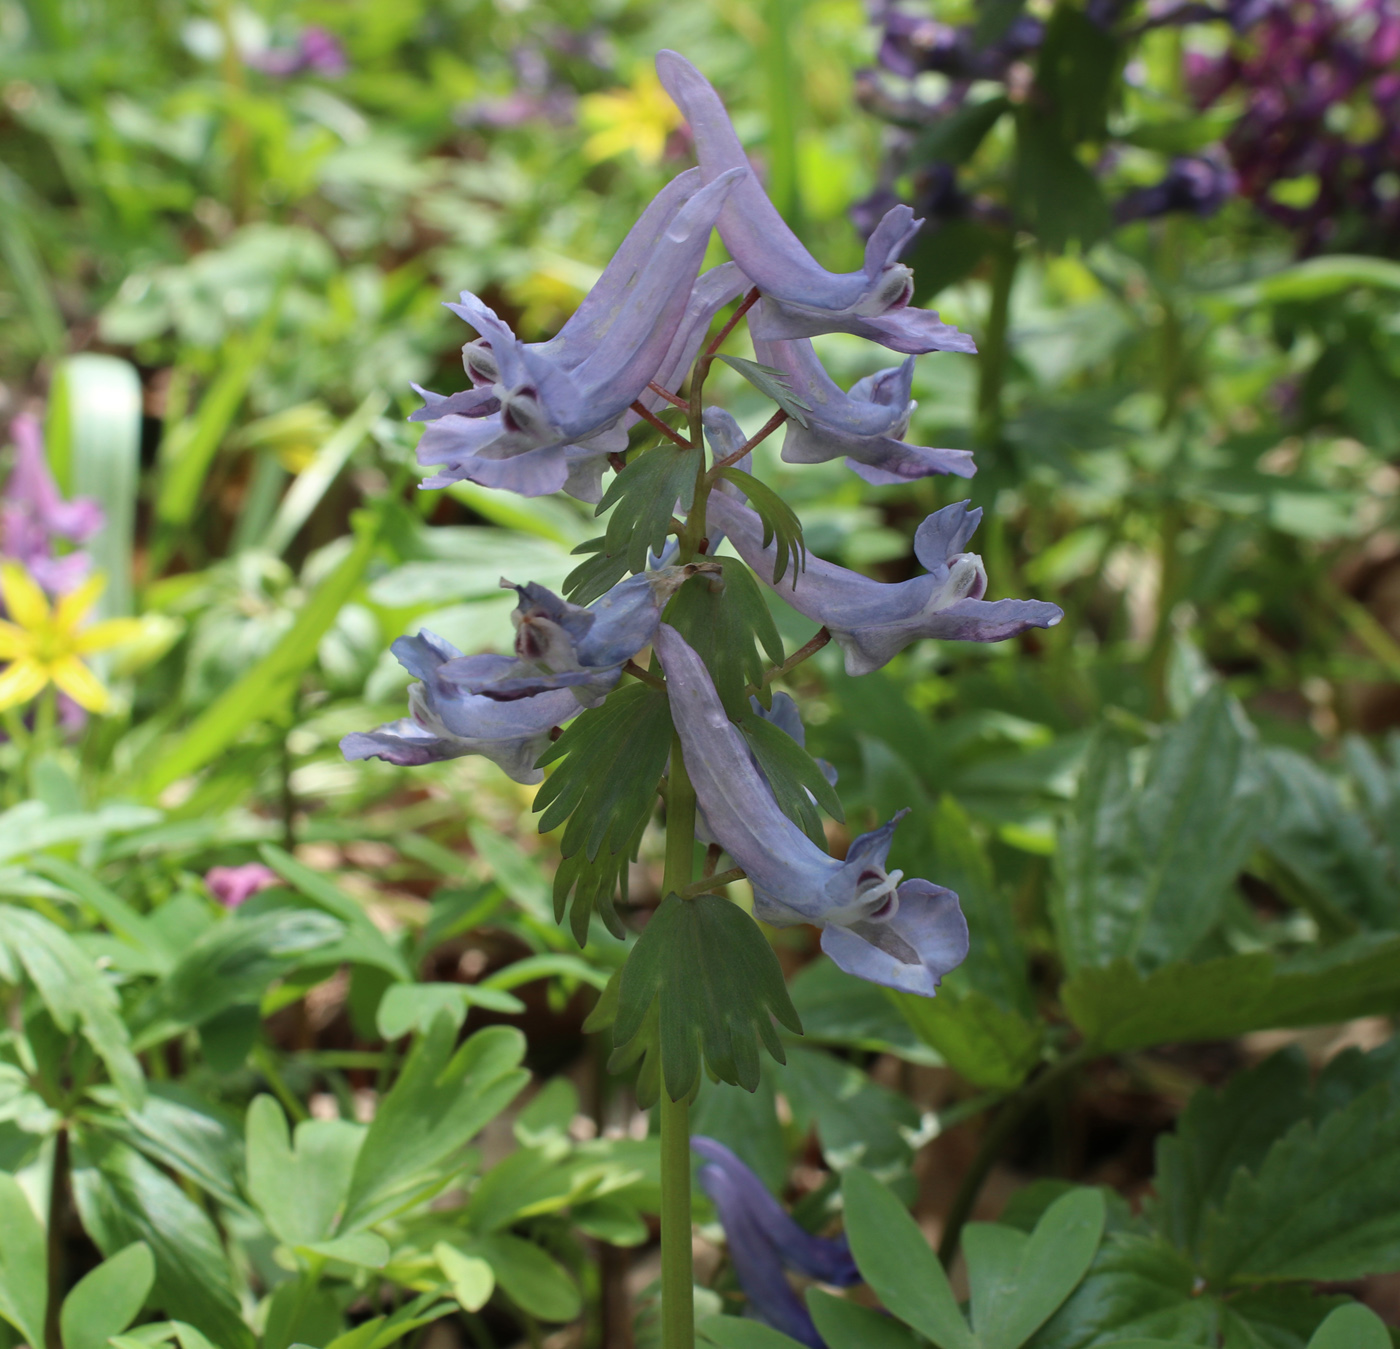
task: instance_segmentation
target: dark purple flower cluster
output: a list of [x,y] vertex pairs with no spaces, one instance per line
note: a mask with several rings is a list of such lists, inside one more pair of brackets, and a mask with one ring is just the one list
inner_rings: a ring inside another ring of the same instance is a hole
[[1231,16],[1241,36],[1222,58],[1192,58],[1186,74],[1199,106],[1206,107],[1225,97],[1244,98],[1244,111],[1224,141],[1243,193],[1268,215],[1297,233],[1302,254],[1340,248],[1391,251],[1400,241],[1400,0],[1363,0],[1352,6],[1325,0],[1277,0]]

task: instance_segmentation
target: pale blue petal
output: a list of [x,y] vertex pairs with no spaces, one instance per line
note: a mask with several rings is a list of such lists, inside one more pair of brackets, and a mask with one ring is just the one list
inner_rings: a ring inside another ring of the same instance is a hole
[[882,923],[857,924],[851,929],[827,925],[822,934],[822,948],[844,971],[871,982],[912,993],[933,997],[942,977],[965,960],[969,947],[968,929],[954,892],[921,879],[906,881],[898,889],[899,908],[893,917]]
[[431,422],[449,415],[458,415],[476,418],[488,416],[500,410],[500,401],[490,388],[473,387],[450,395],[440,395],[417,384],[411,384],[412,388],[425,400],[425,406],[409,415],[409,422]]

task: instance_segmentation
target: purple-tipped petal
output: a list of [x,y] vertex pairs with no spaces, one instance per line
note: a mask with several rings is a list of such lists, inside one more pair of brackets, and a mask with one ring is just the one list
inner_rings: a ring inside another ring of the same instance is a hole
[[[803,571],[790,570],[776,590],[797,611],[827,628],[843,650],[847,674],[860,675],[878,669],[911,643],[928,636],[948,640],[1000,641],[1035,627],[1053,627],[1063,616],[1059,607],[1045,602],[1013,600],[983,601],[987,576],[978,555],[961,551],[981,515],[962,502],[945,508],[926,519],[916,537],[916,551],[930,573],[901,583],[885,584],[810,555]],[[755,512],[728,495],[715,491],[709,499],[708,516],[761,578],[772,575],[774,543],[763,548],[761,523]]]
[[449,395],[441,395],[416,384],[410,386],[425,400],[425,406],[409,415],[408,421],[413,422],[431,422],[450,415],[457,415],[476,418],[485,417],[500,411],[500,401],[490,388],[474,387]]
[[856,923],[848,929],[829,925],[822,933],[822,948],[844,971],[880,985],[933,997],[943,976],[964,961],[969,948],[968,929],[954,892],[924,880],[916,879],[904,882],[897,890],[898,910],[882,923]]

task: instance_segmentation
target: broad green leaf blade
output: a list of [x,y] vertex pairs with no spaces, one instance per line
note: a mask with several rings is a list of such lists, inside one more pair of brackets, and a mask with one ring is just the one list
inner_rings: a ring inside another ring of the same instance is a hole
[[382,507],[357,518],[355,544],[335,568],[318,584],[273,650],[214,701],[171,745],[156,756],[156,764],[139,783],[139,794],[149,799],[159,795],[168,785],[204,767],[232,744],[246,727],[269,716],[277,715],[294,683],[315,659],[318,645],[361,582],[374,554],[385,512]]
[[105,1065],[117,1089],[128,1106],[140,1107],[145,1091],[144,1075],[132,1049],[127,1027],[120,1017],[116,993],[103,974],[66,933],[48,920],[20,908],[7,906],[0,908],[0,944],[7,944],[24,968],[59,1029],[70,1032],[80,1026],[84,1036]]
[[86,870],[63,858],[48,854],[39,854],[29,864],[30,868],[68,888],[94,911],[107,929],[137,949],[165,974],[173,967],[178,951],[148,919]]
[[239,1303],[231,1283],[227,1257],[213,1223],[177,1184],[132,1149],[94,1134],[79,1139],[74,1147],[73,1192],[85,1228],[104,1254],[113,1254],[135,1241],[144,1241],[154,1256],[157,1275],[151,1300],[171,1317],[191,1323],[222,1349],[252,1349],[253,1339],[241,1316]]
[[438,1242],[433,1249],[433,1256],[461,1306],[468,1312],[477,1312],[486,1304],[495,1288],[495,1277],[490,1264],[479,1256],[468,1255],[445,1242]]
[[1018,1349],[1067,1299],[1087,1271],[1101,1240],[1106,1215],[1103,1195],[1096,1189],[1078,1188],[1052,1203],[1028,1238],[1017,1230],[990,1224],[974,1224],[965,1229],[963,1241],[972,1293],[972,1321],[981,1349]]
[[64,1349],[106,1349],[108,1338],[125,1330],[141,1310],[155,1280],[155,1263],[149,1247],[142,1242],[136,1242],[120,1251],[83,1277],[66,1296],[61,1309],[60,1328]]
[[0,1316],[17,1329],[30,1345],[44,1345],[47,1264],[44,1229],[20,1186],[11,1175],[0,1171]]
[[922,1342],[909,1330],[890,1317],[818,1288],[809,1288],[806,1294],[807,1306],[819,1333],[830,1349],[921,1349]]
[[377,1028],[386,1040],[396,1040],[413,1031],[427,1031],[438,1015],[446,1010],[459,1030],[471,1006],[479,1006],[510,1016],[525,1011],[525,1004],[509,993],[476,985],[453,983],[428,983],[423,984],[395,984],[385,991],[377,1012]]
[[1126,957],[1145,973],[1186,955],[1217,921],[1227,892],[1254,844],[1267,801],[1257,753],[1241,711],[1222,689],[1207,691],[1181,723],[1167,728],[1153,748],[1139,781],[1126,743],[1113,732],[1099,732],[1085,763],[1074,810],[1063,831],[1052,908],[1059,944],[1070,973]]
[[802,1022],[807,1042],[815,1045],[832,1044],[879,1054],[884,1053],[927,1066],[944,1066],[940,1055],[926,1046],[880,987],[842,971],[829,958],[821,957],[801,969],[789,983],[789,993]]
[[945,987],[935,999],[893,991],[888,994],[923,1041],[937,1051],[946,1064],[976,1086],[1004,1090],[1015,1089],[1041,1060],[1042,1027],[974,989],[961,994]]
[[697,1086],[702,1060],[720,1079],[755,1090],[760,1076],[759,1043],[781,1063],[784,1051],[769,1018],[775,1017],[792,1032],[801,1034],[801,1025],[789,999],[776,956],[753,919],[737,906],[713,893],[685,901],[673,894],[663,901],[630,954],[619,984],[619,1007],[614,1029],[615,1044],[625,1046],[641,1031],[652,1002],[658,1002],[662,1070],[671,1099],[684,1100]]
[[1294,1278],[1343,1281],[1400,1268],[1400,1087],[1384,1082],[1324,1118],[1320,1125],[1301,1121],[1272,1147],[1256,1173],[1237,1171],[1221,1208],[1207,1219],[1202,1244],[1202,1272],[1217,1286],[1240,1280]]
[[259,1095],[249,1104],[246,1123],[248,1192],[271,1232],[289,1246],[309,1245],[329,1239],[348,1193],[352,1171],[366,1132],[365,1126],[346,1120],[306,1120],[297,1125],[293,1141],[282,1106],[270,1095]]
[[103,527],[83,545],[95,568],[105,575],[108,582],[96,608],[101,617],[122,616],[133,613],[132,570],[135,518],[139,489],[143,402],[140,377],[130,362],[108,355],[85,353],[66,358],[57,368],[51,397],[47,447],[56,478],[67,494],[95,498],[103,509]]
[[722,353],[718,359],[729,365],[758,390],[776,404],[801,426],[806,427],[808,423],[805,414],[811,410],[810,406],[796,395],[782,371],[755,361]]
[[444,1012],[414,1045],[392,1090],[382,1099],[356,1161],[340,1232],[361,1229],[443,1188],[456,1175],[455,1157],[476,1133],[520,1092],[530,1075],[517,1067],[525,1051],[524,1037],[514,1028],[493,1027],[475,1033],[454,1053],[456,1030],[452,1017]]
[[944,1349],[980,1349],[959,1309],[941,1265],[925,1237],[903,1204],[868,1172],[853,1166],[842,1177],[847,1235],[860,1272],[890,1312]]
[[799,1342],[770,1327],[745,1318],[734,1316],[713,1316],[697,1324],[696,1331],[701,1340],[724,1349],[803,1349]]
[[508,1233],[497,1233],[477,1239],[469,1252],[487,1262],[499,1286],[521,1309],[542,1320],[556,1322],[571,1321],[580,1314],[583,1300],[574,1279],[557,1261],[538,1245]]
[[1255,309],[1264,304],[1304,302],[1352,292],[1355,288],[1367,286],[1380,290],[1400,291],[1400,263],[1378,257],[1350,255],[1336,255],[1309,259],[1243,286],[1203,295],[1203,300],[1239,308]]
[[1308,1349],[1391,1349],[1392,1339],[1381,1319],[1367,1307],[1359,1303],[1338,1308],[1329,1315],[1309,1342]]
[[773,1073],[775,1084],[787,1098],[795,1121],[804,1132],[814,1124],[823,1156],[833,1171],[841,1171],[855,1162],[873,1172],[890,1175],[905,1171],[913,1160],[910,1139],[920,1131],[920,1113],[906,1095],[879,1084],[856,1065],[823,1051],[793,1044],[785,1071]]

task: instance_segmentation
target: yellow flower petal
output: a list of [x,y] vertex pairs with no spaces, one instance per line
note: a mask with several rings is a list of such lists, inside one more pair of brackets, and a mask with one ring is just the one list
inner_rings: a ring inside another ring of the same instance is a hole
[[0,569],[0,592],[3,596],[6,609],[14,623],[23,628],[32,630],[44,625],[49,618],[49,606],[46,596],[26,570],[16,562],[6,562]]
[[51,673],[53,680],[58,687],[83,708],[95,713],[104,711],[108,703],[108,692],[89,668],[75,657],[69,656],[58,661],[52,668]]
[[72,649],[75,653],[84,654],[100,651],[132,641],[142,635],[145,625],[139,618],[116,618],[96,623],[78,633],[73,640]]
[[0,711],[29,701],[49,683],[47,672],[37,662],[27,659],[21,659],[11,664],[0,673]]
[[28,653],[32,645],[31,638],[25,630],[12,623],[0,619],[0,660],[10,661],[23,657]]
[[59,599],[56,606],[55,625],[60,631],[72,631],[87,613],[105,588],[106,582],[105,576],[101,572],[92,574],[80,587]]

